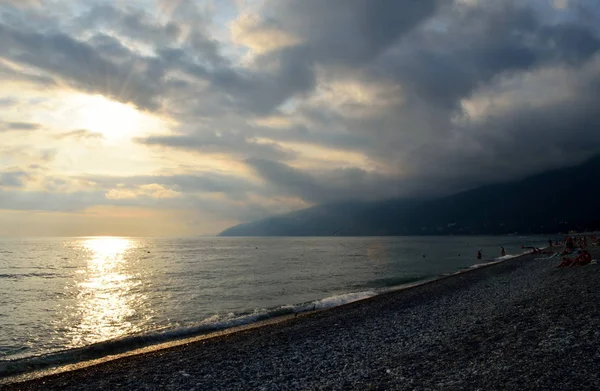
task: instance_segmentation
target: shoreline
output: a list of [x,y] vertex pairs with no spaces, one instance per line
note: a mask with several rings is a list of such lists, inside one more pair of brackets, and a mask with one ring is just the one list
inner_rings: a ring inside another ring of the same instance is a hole
[[[371,296],[352,301],[331,307],[301,311],[295,313],[276,316],[244,324],[204,332],[200,331],[179,337],[166,338],[161,342],[143,342],[144,336],[140,336],[140,342],[130,347],[111,346],[112,341],[118,343],[122,340],[107,341],[92,345],[50,353],[38,356],[0,362],[0,368],[8,369],[8,375],[0,375],[0,386],[15,383],[37,379],[48,376],[85,368],[92,366],[119,359],[176,347],[187,344],[225,336],[232,334],[269,326],[317,313],[334,310],[358,303],[364,303],[386,295],[392,294],[438,282],[446,279],[455,277],[523,257],[534,255],[530,251],[504,259],[498,260],[492,260],[461,269],[455,272],[425,279],[414,282],[386,288]],[[11,368],[11,363],[16,366],[25,365],[29,369]],[[77,352],[84,353],[77,359]],[[108,342],[108,346],[97,347],[96,345],[105,345]],[[48,357],[52,360],[45,361]]]
[[[365,303],[371,300],[375,300],[383,296],[397,293],[434,283],[520,258],[535,255],[529,251],[504,259],[498,260],[494,259],[460,269],[455,272],[400,285],[384,288],[372,296],[362,298],[331,307],[300,311],[293,313],[275,316],[239,325],[212,330],[193,332],[179,336],[162,338],[161,334],[156,334],[157,341],[144,341],[144,335],[125,337],[118,340],[99,342],[101,343],[41,355],[12,360],[0,361],[0,369],[4,369],[8,375],[0,374],[0,386],[27,381],[80,369],[124,358],[176,347],[183,345],[225,336],[236,333],[248,331],[281,323],[320,312],[331,311],[358,303]],[[135,342],[128,347],[119,344],[123,341],[137,336],[140,342]],[[365,291],[347,293],[348,295],[367,292]]]
[[[407,304],[411,297],[418,297],[420,302],[434,302],[444,298],[446,293],[456,293],[469,288],[470,281],[486,284],[486,281],[500,278],[508,271],[518,272],[522,268],[530,268],[532,263],[554,265],[554,260],[536,260],[537,254],[523,254],[523,255],[499,261],[493,261],[476,268],[465,269],[456,273],[417,283],[368,298],[331,308],[284,316],[210,333],[167,342],[93,360],[80,362],[46,370],[31,372],[2,379],[2,384],[6,385],[16,381],[28,381],[30,382],[13,384],[17,389],[24,384],[37,384],[48,379],[78,377],[82,374],[87,379],[86,373],[106,372],[107,382],[112,379],[111,371],[104,371],[108,367],[118,367],[123,363],[146,362],[157,356],[173,356],[173,358],[182,359],[183,351],[190,349],[197,350],[208,345],[222,355],[227,353],[227,348],[222,346],[232,340],[264,339],[264,335],[286,333],[293,333],[296,328],[315,328],[331,333],[331,319],[336,319],[332,326],[337,326],[339,318],[346,318],[351,314],[357,312],[370,313],[370,316],[379,316],[378,309],[385,308],[381,314],[388,316],[386,302],[404,302],[404,305],[414,306],[418,308],[419,304]],[[558,270],[559,272],[570,272],[575,269]],[[505,281],[501,284],[510,284],[510,279]],[[596,268],[590,264],[587,268]],[[466,281],[466,288],[462,289]],[[475,322],[482,322],[480,318]]]

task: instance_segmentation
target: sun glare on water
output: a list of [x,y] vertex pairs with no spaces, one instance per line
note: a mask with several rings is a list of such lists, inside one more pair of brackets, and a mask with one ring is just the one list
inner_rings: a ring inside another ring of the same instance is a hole
[[93,237],[85,240],[84,245],[85,247],[93,252],[94,256],[94,260],[98,263],[105,263],[106,260],[113,262],[122,258],[122,253],[132,246],[131,240],[120,237]]
[[138,331],[137,327],[129,321],[136,313],[136,309],[144,298],[139,294],[133,293],[139,283],[131,273],[127,252],[134,247],[134,241],[130,239],[117,237],[94,237],[81,240],[80,245],[87,259],[87,266],[80,274],[82,278],[78,284],[77,307],[76,313],[80,316],[78,324],[70,330],[71,340],[71,346],[75,347],[112,339]]

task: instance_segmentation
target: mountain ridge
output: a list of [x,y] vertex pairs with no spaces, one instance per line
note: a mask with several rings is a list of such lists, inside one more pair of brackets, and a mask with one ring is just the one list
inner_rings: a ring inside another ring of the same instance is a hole
[[230,227],[219,234],[219,236],[369,236],[487,234],[540,233],[564,232],[571,230],[600,229],[600,179],[600,154],[577,166],[560,168],[531,176],[521,180],[487,185],[440,198],[423,200],[413,199],[395,199],[371,202],[343,202],[321,205]]

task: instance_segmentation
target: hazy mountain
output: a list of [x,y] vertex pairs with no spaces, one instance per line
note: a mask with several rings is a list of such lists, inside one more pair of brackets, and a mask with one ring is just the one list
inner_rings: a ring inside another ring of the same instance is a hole
[[562,232],[570,230],[600,229],[600,155],[580,165],[551,171],[518,181],[491,185],[434,200],[392,200],[377,202],[357,202],[322,205],[229,228],[222,232],[220,236],[261,236],[398,235],[467,234],[493,234]]

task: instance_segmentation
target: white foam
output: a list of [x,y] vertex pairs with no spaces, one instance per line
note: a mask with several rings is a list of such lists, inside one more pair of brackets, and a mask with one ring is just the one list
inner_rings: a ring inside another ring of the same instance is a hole
[[519,256],[523,254],[511,255],[513,254],[508,254],[494,259],[495,261],[499,261],[506,260],[518,257]]
[[337,295],[326,298],[318,300],[312,303],[315,309],[323,309],[335,307],[357,301],[373,297],[380,294],[373,290],[368,291],[358,292]]
[[500,262],[502,261],[495,260],[497,261],[492,261],[484,263],[475,264],[470,266],[469,268],[474,269],[489,265],[495,264]]

